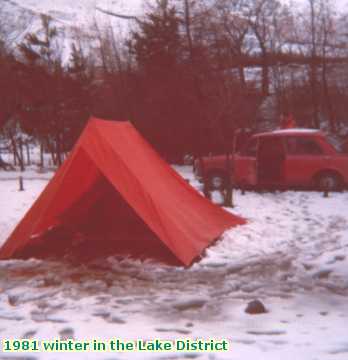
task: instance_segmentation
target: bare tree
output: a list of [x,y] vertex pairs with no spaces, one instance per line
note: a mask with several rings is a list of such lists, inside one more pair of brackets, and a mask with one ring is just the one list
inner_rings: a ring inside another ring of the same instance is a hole
[[241,86],[244,88],[246,87],[246,81],[244,72],[247,58],[250,55],[251,45],[248,39],[250,29],[249,22],[243,13],[244,5],[244,0],[235,0],[231,1],[227,0],[216,0],[213,21],[216,22],[216,31],[220,32],[221,41],[223,42],[227,49],[227,53],[224,53],[225,59],[228,60],[227,67],[237,67],[238,69]]
[[332,132],[336,132],[338,128],[338,123],[337,114],[334,107],[330,90],[329,77],[329,58],[336,58],[335,50],[338,46],[337,42],[338,38],[337,29],[337,20],[333,12],[333,8],[329,1],[321,1],[320,17],[319,22],[320,42],[321,70],[321,76],[323,92],[323,101]]
[[332,66],[337,68],[342,60],[342,49],[346,46],[342,46],[337,27],[338,21],[334,11],[334,6],[330,1],[322,0],[307,0],[307,8],[298,15],[297,27],[298,31],[291,41],[297,44],[297,51],[302,54],[308,65],[308,82],[310,90],[312,112],[311,110],[311,126],[318,128],[320,127],[320,120],[323,115],[329,120],[330,127],[332,131],[337,131],[338,121],[330,89],[330,80],[334,75],[329,73]]
[[270,79],[269,72],[271,64],[271,55],[282,50],[282,40],[279,36],[281,27],[282,12],[283,8],[281,4],[278,0],[250,0],[246,2],[246,9],[245,13],[248,19],[250,27],[256,39],[261,61],[262,69],[262,92],[265,97],[270,93]]

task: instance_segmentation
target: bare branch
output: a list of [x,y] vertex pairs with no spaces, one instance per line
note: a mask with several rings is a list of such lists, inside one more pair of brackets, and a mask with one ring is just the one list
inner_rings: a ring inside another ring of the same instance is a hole
[[127,15],[115,13],[107,10],[102,9],[98,7],[96,7],[96,10],[105,14],[108,15],[119,18],[125,20],[130,20],[138,22],[136,23],[141,23],[141,22],[138,17],[130,15]]

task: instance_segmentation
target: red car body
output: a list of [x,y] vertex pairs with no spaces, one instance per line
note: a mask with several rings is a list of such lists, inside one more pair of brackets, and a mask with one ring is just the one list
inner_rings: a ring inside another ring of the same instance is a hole
[[[238,186],[263,186],[292,187],[314,187],[312,186],[335,188],[348,184],[348,154],[339,152],[335,147],[321,131],[308,129],[287,129],[253,135],[242,151],[233,155],[230,163],[231,169],[230,173],[234,184]],[[227,178],[226,156],[204,157],[195,163],[196,177],[207,180],[213,188],[214,182],[219,176],[223,183]]]

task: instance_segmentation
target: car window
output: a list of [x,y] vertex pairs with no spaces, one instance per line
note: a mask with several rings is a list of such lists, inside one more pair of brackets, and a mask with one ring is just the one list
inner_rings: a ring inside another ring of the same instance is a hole
[[288,138],[287,139],[287,153],[291,155],[319,155],[323,153],[323,152],[320,146],[316,141],[315,139],[306,137],[290,137]]
[[257,153],[258,138],[252,138],[247,144],[243,152],[244,157],[245,156],[256,157]]
[[327,142],[334,147],[335,150],[339,153],[343,153],[346,151],[345,146],[347,146],[348,144],[348,142],[341,141],[335,137],[333,136],[327,136],[326,139]]

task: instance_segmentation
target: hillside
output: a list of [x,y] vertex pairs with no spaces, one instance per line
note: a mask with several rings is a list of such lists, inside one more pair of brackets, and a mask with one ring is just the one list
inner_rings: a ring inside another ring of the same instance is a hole
[[99,27],[111,25],[120,32],[127,31],[129,26],[129,22],[116,19],[107,15],[103,14],[96,9],[97,7],[122,14],[137,15],[142,12],[141,2],[137,0],[125,1],[127,0],[78,0],[74,1],[66,0],[48,0],[44,1],[36,0],[0,0],[1,5],[0,10],[1,18],[0,29],[4,29],[11,33],[11,38],[8,43],[12,47],[21,42],[28,32],[37,32],[41,27],[40,15],[48,15],[53,19],[53,23],[57,28],[61,38],[63,57],[64,61],[68,60],[70,53],[70,44],[75,39],[77,32],[87,37],[92,34],[96,20]]

